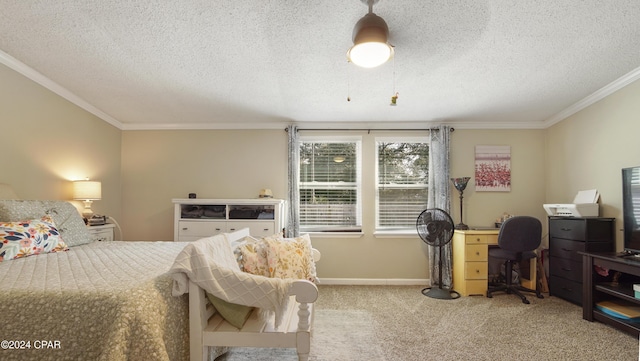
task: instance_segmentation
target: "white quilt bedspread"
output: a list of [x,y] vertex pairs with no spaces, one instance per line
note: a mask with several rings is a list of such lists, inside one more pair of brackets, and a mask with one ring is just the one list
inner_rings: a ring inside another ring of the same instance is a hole
[[228,302],[249,306],[257,307],[264,311],[274,312],[275,317],[274,324],[277,328],[280,324],[283,312],[287,307],[289,292],[293,280],[289,279],[270,278],[249,274],[240,270],[225,234],[219,234],[214,236],[201,239],[187,245],[178,255],[170,271],[174,279],[173,294],[178,296],[188,292],[188,279],[195,283],[206,291]]
[[[188,360],[189,349],[188,332],[188,296],[176,297],[171,295],[172,281],[168,271],[176,257],[186,244],[175,242],[96,242],[74,247],[67,252],[51,253],[0,262],[0,340],[25,341],[15,344],[25,349],[0,349],[0,360]],[[40,348],[44,343],[35,341],[52,341],[51,348]]]

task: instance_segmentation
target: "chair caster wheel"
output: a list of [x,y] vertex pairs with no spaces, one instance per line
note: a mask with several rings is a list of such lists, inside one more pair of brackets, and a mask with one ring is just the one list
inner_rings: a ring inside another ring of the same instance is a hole
[[526,300],[528,299],[524,299],[521,301],[525,304],[530,304],[530,301]]

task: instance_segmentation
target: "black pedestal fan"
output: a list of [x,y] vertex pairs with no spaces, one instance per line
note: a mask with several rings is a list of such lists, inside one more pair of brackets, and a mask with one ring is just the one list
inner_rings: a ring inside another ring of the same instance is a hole
[[457,292],[443,287],[442,284],[442,248],[452,240],[454,229],[454,222],[448,213],[441,209],[437,208],[425,209],[418,217],[416,223],[417,232],[420,237],[427,245],[438,248],[439,252],[438,262],[439,282],[438,288],[430,287],[423,289],[422,293],[426,296],[439,299],[455,299],[461,296]]

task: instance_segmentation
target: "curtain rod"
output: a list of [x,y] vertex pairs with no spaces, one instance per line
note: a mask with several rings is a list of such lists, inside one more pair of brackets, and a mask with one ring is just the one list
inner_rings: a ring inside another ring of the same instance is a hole
[[[350,129],[342,128],[334,128],[328,129],[316,128],[312,128],[302,129],[298,128],[297,131],[367,131],[368,134],[372,131],[425,131],[440,130],[436,128],[418,129],[363,129],[358,129],[348,128]],[[455,130],[454,127],[450,128],[450,132],[454,132]],[[285,131],[288,132],[288,128],[284,128]]]

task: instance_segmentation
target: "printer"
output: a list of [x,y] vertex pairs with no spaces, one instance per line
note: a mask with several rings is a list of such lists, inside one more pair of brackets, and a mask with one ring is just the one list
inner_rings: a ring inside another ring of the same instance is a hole
[[598,205],[599,194],[596,189],[591,190],[579,191],[575,197],[573,203],[567,204],[544,204],[543,207],[549,216],[589,217],[595,217],[599,216],[599,203]]

